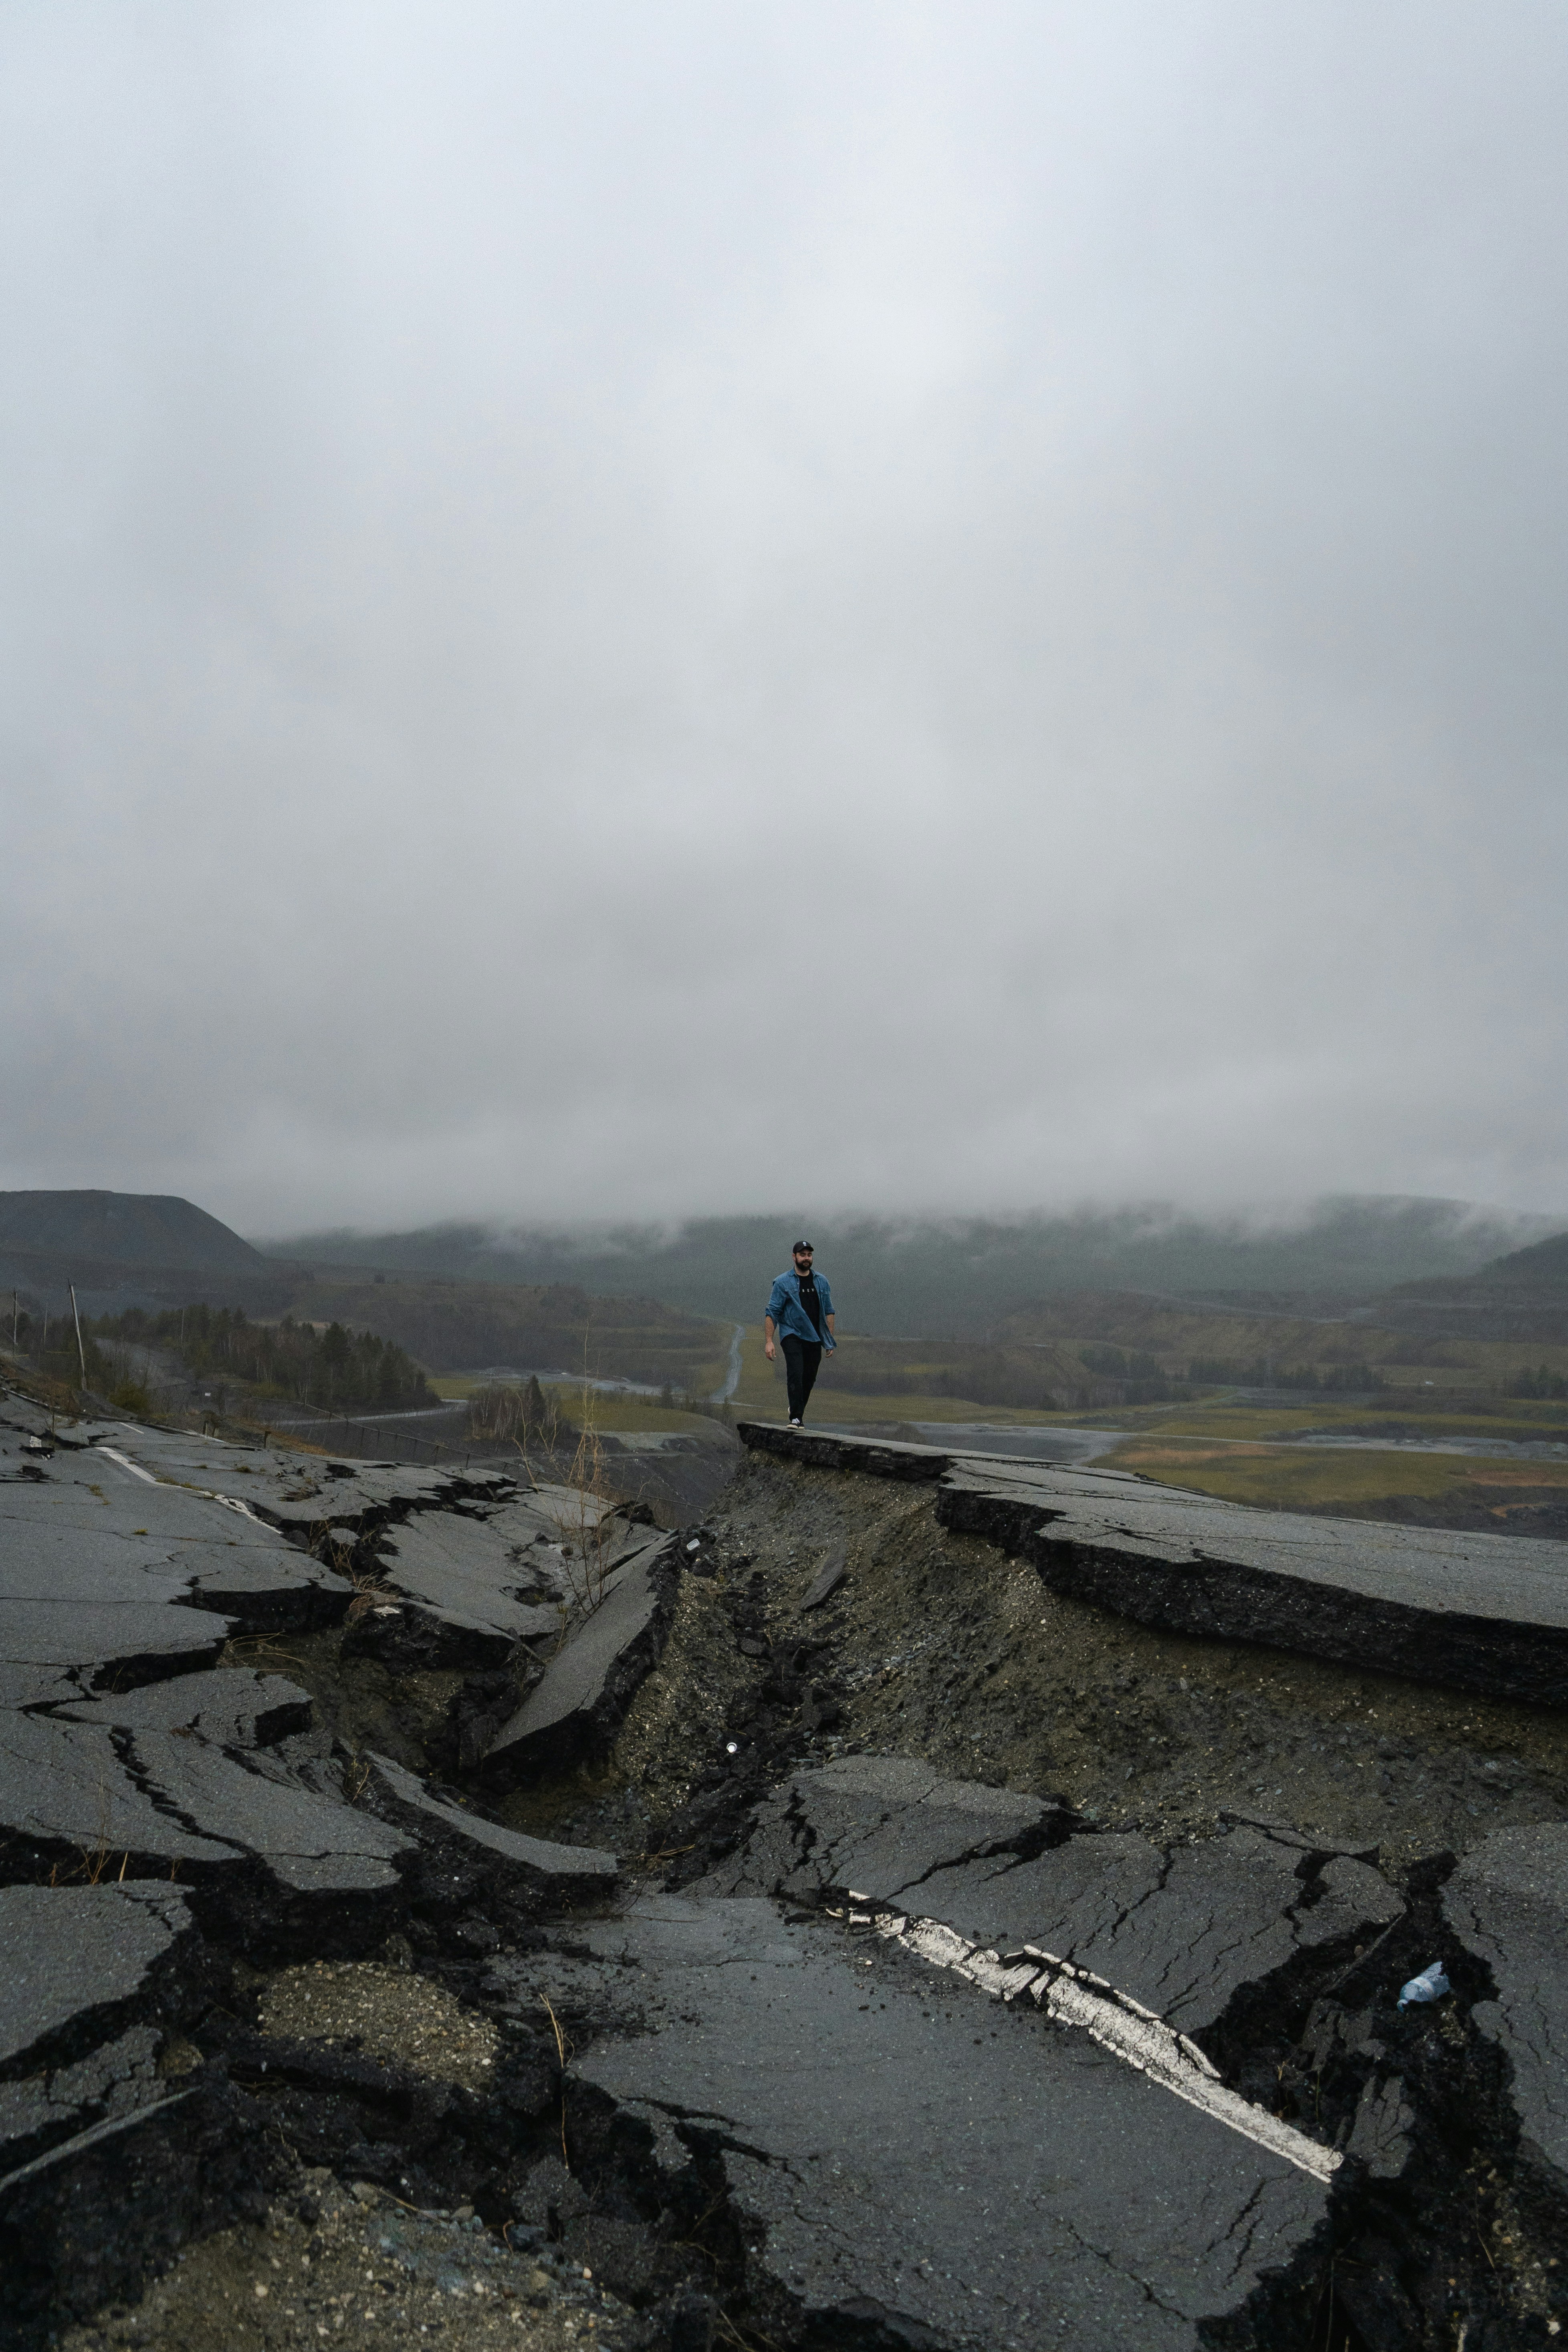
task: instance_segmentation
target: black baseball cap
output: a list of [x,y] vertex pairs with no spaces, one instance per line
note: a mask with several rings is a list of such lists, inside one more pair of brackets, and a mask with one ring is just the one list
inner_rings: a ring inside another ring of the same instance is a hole
[[792,1246],[792,1254],[804,1251],[814,1255],[814,1245],[807,1241],[798,1239]]

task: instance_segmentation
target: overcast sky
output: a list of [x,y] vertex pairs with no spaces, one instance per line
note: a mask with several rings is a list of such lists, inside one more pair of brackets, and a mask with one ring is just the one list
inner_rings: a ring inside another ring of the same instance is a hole
[[8,0],[0,18],[0,706],[5,803],[0,1182],[184,1192],[252,1234],[485,1213],[517,1219],[816,1208],[994,1210],[1144,1195],[1212,1203],[1342,1190],[1436,1192],[1567,1212],[1565,993],[1568,20],[1559,5],[1431,0],[825,5]]

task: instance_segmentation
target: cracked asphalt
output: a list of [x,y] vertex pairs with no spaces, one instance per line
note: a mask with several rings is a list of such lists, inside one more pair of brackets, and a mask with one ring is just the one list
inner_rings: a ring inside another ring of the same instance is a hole
[[655,1983],[647,2030],[632,2038],[604,2037],[579,2063],[583,2077],[626,2105],[671,2116],[718,2150],[742,2230],[754,2233],[752,2301],[763,2331],[770,2280],[812,2320],[844,2310],[966,2346],[1193,2346],[1199,2320],[1239,2308],[1265,2270],[1288,2262],[1308,2241],[1327,2210],[1323,2188],[1029,2008],[1002,2006],[872,1937],[847,1937],[833,1921],[787,1921],[764,1899],[648,1895],[620,1919],[590,1930],[590,1947],[622,1964],[630,1956]]
[[[101,2063],[227,2102],[233,2124],[266,2144],[271,2200],[264,2214],[186,2242],[140,2304],[109,2305],[57,2341],[212,2352],[219,2346],[601,2341],[630,2352],[708,2352],[714,2342],[803,2351],[1223,2347],[1225,2352],[1448,2352],[1547,2342],[1568,2322],[1555,2248],[1568,2238],[1560,2054],[1568,2025],[1562,1956],[1568,1911],[1568,1740],[1543,1710],[1239,1643],[1162,1634],[1046,1587],[1004,1548],[938,1523],[930,1488],[751,1457],[706,1526],[683,1535],[664,1650],[607,1741],[565,1770],[522,1772],[504,1794],[470,1780],[458,1811],[400,1776],[446,1842],[416,1865],[305,1695],[269,1678],[260,1648],[223,1665],[117,1695],[111,1720],[81,1684],[49,1703],[64,1753],[113,1728],[243,1824],[279,1809],[287,1777],[338,1806],[327,1948],[285,1936],[253,1967],[241,1938],[212,1979],[184,1906],[148,1933],[151,1969],[164,1971],[180,2031],[159,2025],[163,1975]],[[462,1771],[462,1740],[435,1747],[470,1688],[458,1668],[437,1691],[428,1667],[308,1623],[289,1645],[307,1652],[316,1706],[332,1708],[346,1673],[357,1705],[398,1726],[414,1773]],[[517,1829],[611,1850],[553,1864],[556,1909],[486,1907],[497,1832],[488,1811]],[[239,1570],[315,1603],[316,1561],[246,1534]],[[416,1528],[479,1582],[489,1571],[483,1515]],[[110,1936],[152,1899],[138,1885],[69,1898]],[[1394,2006],[1404,1977],[1439,1956],[1453,1987],[1431,2010]],[[192,1891],[207,1934],[231,1938],[242,1916]],[[454,1873],[451,1838],[468,1834],[479,1856]]]
[[[1398,1981],[1447,1946],[1437,1890],[1454,1861],[1495,1837],[1561,1836],[1568,1812],[1568,1728],[1559,1714],[1248,1645],[1164,1634],[1045,1590],[1036,1571],[984,1540],[941,1526],[930,1490],[752,1456],[710,1523],[736,1637],[727,1653],[711,1587],[689,1663],[678,1633],[629,1718],[602,1783],[553,1796],[575,1830],[658,1857],[668,1894],[819,1904],[830,1883],[928,1912],[1002,1949],[1030,1940],[1079,1962],[1206,2043],[1228,2083],[1353,2159],[1310,2226],[1346,2241],[1331,2266],[1271,2254],[1228,2340],[1399,2347],[1568,2323],[1553,2248],[1568,2222],[1560,2161],[1500,2177],[1518,2226],[1479,2235],[1472,2211],[1519,2113],[1557,2115],[1550,2070],[1531,2061],[1538,1992],[1519,1990],[1514,2039],[1479,1972],[1439,2012],[1394,2012]],[[798,1773],[865,1766],[969,1784],[968,1804],[1016,1810],[986,1840],[952,1821],[946,1852],[898,1860],[898,1806],[882,1802],[872,1839],[854,1802],[835,1825],[818,1798],[806,1853],[799,1846]],[[720,2040],[724,1978],[715,1963],[691,2011],[710,2021],[588,2055],[595,2078],[626,2090],[705,2071],[700,2045]],[[752,2101],[744,2080],[708,2096],[755,2135],[798,2095],[850,2099],[863,2070],[801,2022],[795,2047],[810,2095],[781,2080],[773,2106]],[[943,2294],[963,2270],[948,2240],[937,2295],[918,2266],[882,2267],[875,2300],[910,2294],[938,2333],[961,2324]],[[1026,2021],[1009,2012],[959,2035],[981,2071]],[[990,2308],[997,2343],[1035,2341],[1035,2302],[1009,2296]],[[1001,2159],[990,2171],[997,2228],[1038,2230],[1041,2213],[1015,2208]],[[1073,2208],[1069,2182],[1052,2226],[1111,2248],[1138,2242],[1124,2222],[1102,2240]],[[1112,2297],[1090,2319],[1072,2305],[1072,2340],[1118,2341]],[[1561,1885],[1516,1933],[1529,1955],[1563,1914]],[[826,2298],[832,2265],[800,2251],[791,2290]],[[1184,2116],[1148,2126],[1173,2151],[1195,2126]],[[846,1574],[823,1606],[801,1605],[837,1561]],[[934,2106],[967,2119],[970,2103],[945,2082]],[[1161,2326],[1210,2328],[1177,2299]],[[1521,2074],[1510,2090],[1488,2045],[1499,2040]],[[1561,1967],[1545,2002],[1566,2033]],[[811,2208],[795,2204],[788,2228],[804,2250]],[[967,2283],[972,2305],[990,2296],[982,2263]],[[983,2017],[986,2003],[968,1988],[947,1995]],[[1402,2184],[1422,2166],[1430,2172],[1413,2205]],[[984,2134],[965,2147],[970,2198]],[[1406,2092],[1419,2079],[1426,2103],[1415,2121]],[[922,2161],[941,2177],[940,2133]],[[1189,2219],[1174,2237],[1205,2245]],[[961,2207],[952,2181],[942,2227]],[[1342,2219],[1354,2179],[1358,2220]]]

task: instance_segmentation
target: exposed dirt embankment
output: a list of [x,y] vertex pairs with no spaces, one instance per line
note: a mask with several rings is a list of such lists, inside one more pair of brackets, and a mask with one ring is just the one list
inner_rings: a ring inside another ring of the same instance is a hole
[[[538,1791],[528,1807],[533,1820],[647,1853],[700,1842],[793,1756],[855,1748],[923,1758],[946,1773],[1063,1798],[1089,1821],[1165,1838],[1208,1832],[1224,1812],[1285,1821],[1332,1842],[1377,1845],[1393,1860],[1465,1845],[1496,1824],[1562,1818],[1568,1810],[1568,1727],[1561,1717],[1519,1703],[1480,1699],[1256,1646],[1172,1636],[1046,1590],[1034,1569],[938,1522],[932,1489],[749,1456],[710,1524],[723,1588],[688,1581],[668,1649],[629,1713],[605,1779]],[[847,1574],[835,1594],[810,1611],[800,1606],[823,1568],[841,1559]]]

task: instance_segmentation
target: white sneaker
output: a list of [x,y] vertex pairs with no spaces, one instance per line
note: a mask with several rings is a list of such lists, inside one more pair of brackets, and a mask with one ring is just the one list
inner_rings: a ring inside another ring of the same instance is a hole
[[791,1427],[798,1428],[802,1426],[800,1419],[796,1417],[792,1417],[789,1423]]

